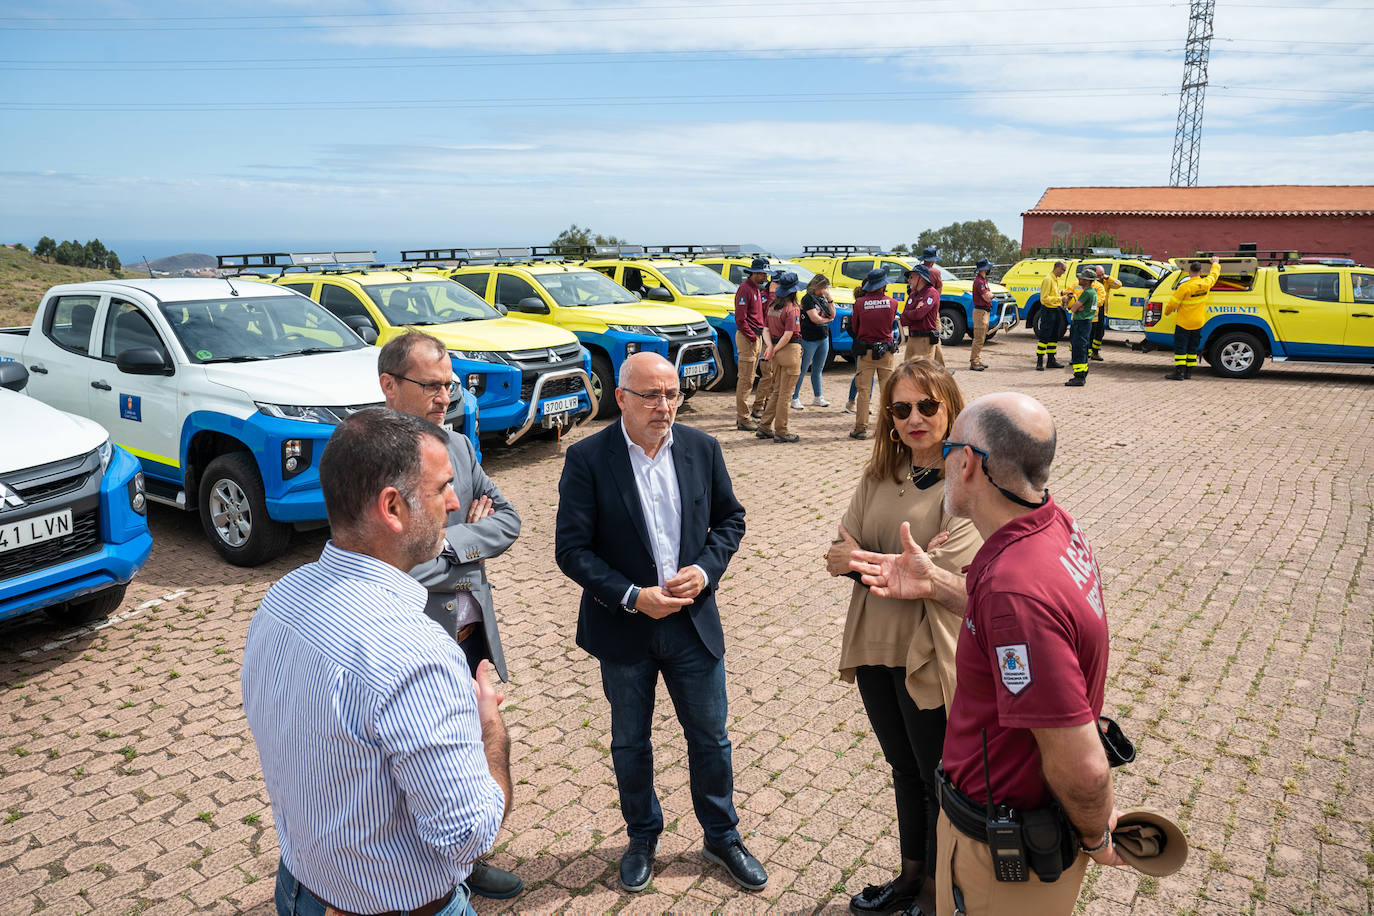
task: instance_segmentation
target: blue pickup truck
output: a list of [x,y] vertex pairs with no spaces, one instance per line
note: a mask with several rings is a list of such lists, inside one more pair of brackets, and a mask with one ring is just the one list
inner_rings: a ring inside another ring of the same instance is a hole
[[146,521],[147,501],[138,461],[111,441],[106,431],[94,422],[55,409],[20,393],[29,380],[27,369],[15,360],[0,361],[0,414],[5,417],[5,435],[0,438],[0,621],[42,610],[62,624],[79,624],[103,618],[120,606],[128,584],[147,559],[153,542]]

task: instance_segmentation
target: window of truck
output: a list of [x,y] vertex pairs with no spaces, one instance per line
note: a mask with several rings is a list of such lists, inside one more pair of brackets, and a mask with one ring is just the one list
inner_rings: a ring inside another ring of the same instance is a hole
[[508,308],[513,308],[524,298],[540,298],[532,286],[520,277],[504,273],[498,275],[495,296],[496,302]]
[[463,285],[444,279],[426,282],[409,282],[368,286],[363,289],[393,326],[418,325],[430,325],[469,320],[481,320],[499,317],[499,313]]
[[678,267],[659,268],[662,275],[684,295],[700,295],[729,294],[735,292],[735,286],[731,286],[722,276],[701,265],[685,265]]
[[452,277],[453,280],[480,297],[484,296],[487,288],[489,274],[485,272],[459,274]]
[[1311,300],[1334,302],[1339,301],[1339,272],[1317,272],[1283,273],[1279,275],[1279,284],[1281,291],[1288,295]]
[[[341,320],[351,317],[364,317],[371,324],[373,320],[360,299],[351,290],[341,286],[326,282],[322,285],[320,293],[320,304]],[[297,290],[308,294],[309,286],[304,290]]]
[[314,353],[357,349],[366,346],[338,318],[311,300],[292,295],[238,299],[162,303],[160,308],[189,359],[195,363],[238,362]]
[[874,259],[852,259],[844,261],[841,265],[841,273],[846,277],[860,281],[864,280],[868,273],[874,269]]
[[120,352],[136,347],[149,347],[159,352],[166,362],[167,356],[166,348],[149,319],[133,303],[113,298],[108,311],[103,338],[102,359],[114,361]]
[[56,299],[45,317],[42,329],[44,334],[62,349],[84,356],[89,355],[90,337],[99,300],[99,296],[64,296]]
[[1144,269],[1135,265],[1121,264],[1118,271],[1118,279],[1124,288],[1137,288],[1146,289],[1151,288],[1158,278]]
[[[536,275],[535,279],[548,293],[558,305],[568,307],[593,306],[633,303],[639,301],[628,289],[596,271],[579,271]],[[533,290],[528,295],[534,295]]]

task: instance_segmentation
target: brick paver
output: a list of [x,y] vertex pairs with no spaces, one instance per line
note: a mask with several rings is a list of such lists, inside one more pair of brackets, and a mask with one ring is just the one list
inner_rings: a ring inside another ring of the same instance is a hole
[[[1159,881],[1128,871],[1091,869],[1080,906],[1087,913],[1370,913],[1374,807],[1370,744],[1374,723],[1367,705],[1374,582],[1370,553],[1374,508],[1374,377],[1367,369],[1270,366],[1254,381],[1164,382],[1168,359],[1109,345],[1084,390],[1062,388],[1065,372],[1034,373],[1031,338],[1021,329],[988,347],[989,372],[957,374],[968,396],[1012,387],[1041,397],[1058,420],[1060,451],[1050,489],[1089,533],[1103,569],[1113,642],[1107,708],[1137,741],[1138,761],[1115,774],[1119,803],[1155,805],[1185,825],[1194,851],[1183,872]],[[702,857],[686,779],[685,748],[663,692],[657,717],[656,775],[668,823],[653,885],[638,897],[619,893],[614,869],[625,844],[609,759],[609,718],[595,663],[572,644],[578,592],[557,570],[551,552],[562,445],[540,441],[490,451],[486,467],[525,518],[521,540],[491,567],[512,677],[505,713],[512,737],[517,799],[494,860],[523,874],[529,889],[508,904],[477,900],[478,911],[842,911],[850,893],[887,875],[897,861],[890,779],[855,691],[834,676],[849,583],[826,578],[821,557],[851,494],[869,446],[843,436],[853,419],[840,411],[849,377],[840,365],[824,377],[831,406],[793,417],[802,444],[785,447],[734,431],[731,394],[700,394],[681,419],[718,436],[748,515],[748,533],[721,588],[739,808],[746,840],[773,876],[764,894],[744,895]],[[239,660],[255,604],[278,575],[317,556],[324,534],[300,535],[282,561],[249,571],[218,562],[193,516],[153,507],[154,552],[114,620],[97,630],[61,631],[36,616],[0,627],[0,913],[269,913],[277,849],[271,814],[239,699]],[[790,499],[770,497],[785,478]]]

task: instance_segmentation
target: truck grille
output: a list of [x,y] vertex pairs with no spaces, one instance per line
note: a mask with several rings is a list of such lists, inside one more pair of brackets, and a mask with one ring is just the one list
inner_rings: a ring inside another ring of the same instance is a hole
[[64,537],[40,542],[15,550],[0,553],[0,580],[39,570],[94,551],[99,547],[99,527],[98,508],[73,515],[73,531]]
[[668,359],[676,363],[679,350],[687,348],[681,361],[683,365],[708,361],[712,358],[710,325],[706,322],[691,325],[655,328],[655,332],[668,341]]
[[39,466],[25,469],[0,476],[0,480],[28,504],[34,504],[80,490],[99,467],[99,454],[97,450],[85,454]]
[[[582,368],[582,352],[579,344],[573,343],[550,348],[516,351],[505,354],[510,363],[521,370],[521,398],[527,400],[532,397],[535,385],[539,377],[550,372]],[[582,391],[584,385],[576,376],[548,381],[541,391],[541,398],[557,395],[568,395]]]

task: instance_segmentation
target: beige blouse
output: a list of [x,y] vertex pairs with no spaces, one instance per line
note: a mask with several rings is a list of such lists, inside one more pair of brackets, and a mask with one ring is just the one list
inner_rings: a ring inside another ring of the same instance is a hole
[[[906,686],[920,709],[951,705],[955,686],[955,651],[963,615],[932,600],[907,600],[877,597],[861,583],[855,581],[846,621],[839,667],[842,679],[853,683],[855,668],[866,665],[906,668]],[[943,512],[944,485],[937,484],[922,490],[905,480],[899,485],[887,477],[877,481],[864,474],[844,516],[842,524],[863,549],[887,553],[901,553],[900,523],[910,522],[913,539],[924,548],[938,532],[949,530],[949,541],[930,554],[937,565],[957,573],[970,563],[983,541],[970,521]]]

